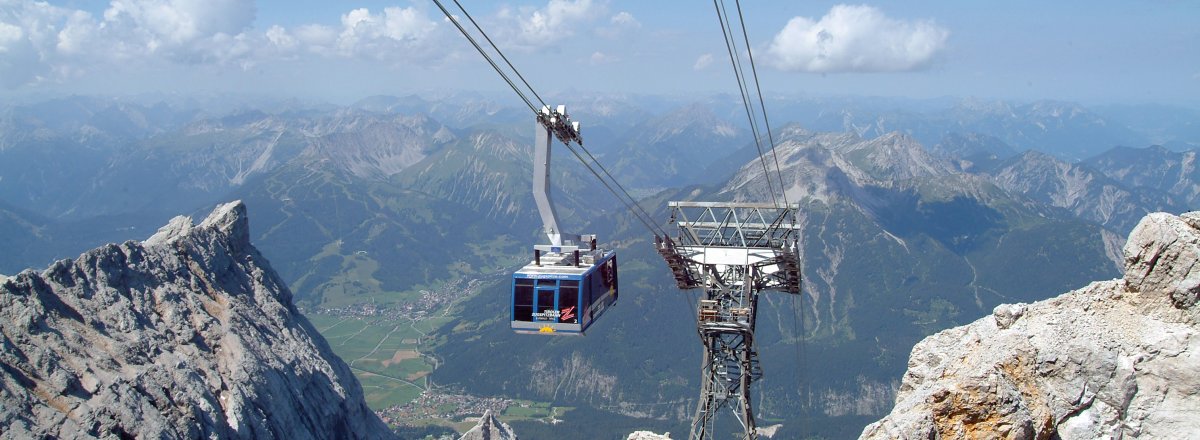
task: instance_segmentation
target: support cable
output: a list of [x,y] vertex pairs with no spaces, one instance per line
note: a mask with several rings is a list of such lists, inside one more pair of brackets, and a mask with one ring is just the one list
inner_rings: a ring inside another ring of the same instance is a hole
[[754,60],[740,4],[740,0],[735,0],[737,10],[748,57],[761,111],[771,147],[770,150],[774,159],[776,174],[779,180],[780,190],[785,206],[789,204],[784,186],[783,177],[779,163],[778,154],[776,149],[776,145],[769,122]]
[[759,155],[759,160],[764,170],[764,176],[767,180],[773,203],[778,206],[778,199],[774,191],[773,182],[770,178],[770,173],[765,160],[765,156],[761,145],[762,141],[756,113],[752,104],[744,70],[737,46],[732,23],[729,19],[724,1],[721,0],[717,10],[723,33],[739,90]]
[[732,25],[729,21],[722,0],[713,0],[714,7],[718,16],[726,46],[739,88],[742,100],[754,139],[760,163],[763,168],[772,200],[775,205],[779,205],[778,198],[775,192],[773,181],[770,177],[770,171],[767,165],[761,143],[757,123],[751,102],[748,96],[748,91],[741,66],[740,58],[737,54],[736,43],[733,37]]
[[454,2],[473,25],[505,62],[509,67],[518,77],[543,107],[547,107],[546,103],[510,61],[496,45],[493,41],[459,2],[458,0],[454,0]]
[[[651,232],[657,235],[668,236],[664,229],[653,224],[652,218],[615,178],[583,145],[576,137],[575,142],[580,148],[603,173],[607,180],[565,140],[560,139],[580,162]],[[439,0],[433,0],[447,18],[484,58],[530,109],[536,115],[540,115],[538,109],[529,97],[510,77],[483,47],[461,24]],[[455,4],[503,61],[543,108],[548,107],[542,98],[513,64],[503,53],[472,16],[465,9],[458,0],[453,0]],[[613,188],[614,184],[620,191]]]
[[[620,189],[622,194],[629,200],[636,209],[635,215],[649,219],[653,218],[649,213],[644,210],[637,201],[590,152],[587,148],[583,146],[582,141],[577,144],[582,150],[601,171]],[[657,235],[661,233],[662,236],[667,236],[666,231],[657,225],[650,230]],[[620,199],[621,197],[614,192],[612,193]],[[579,158],[582,163],[583,158]],[[630,211],[634,210],[631,206]],[[588,163],[584,162],[585,166]]]
[[[599,181],[631,211],[637,219],[653,233],[657,234],[663,229],[655,226],[648,215],[644,217],[640,214],[645,212],[637,205],[635,200],[633,206],[616,192],[608,182],[588,163],[583,158],[570,143],[563,143],[568,149]],[[617,183],[614,178],[613,183]],[[633,207],[637,206],[637,211]],[[578,145],[582,148],[582,144]],[[662,234],[665,235],[665,230]]]
[[495,62],[492,58],[456,19],[452,15],[443,5],[440,0],[433,0],[442,11],[449,21],[453,23],[458,30],[464,35],[475,48],[523,101],[524,101],[531,111],[537,114],[538,110],[530,100]]

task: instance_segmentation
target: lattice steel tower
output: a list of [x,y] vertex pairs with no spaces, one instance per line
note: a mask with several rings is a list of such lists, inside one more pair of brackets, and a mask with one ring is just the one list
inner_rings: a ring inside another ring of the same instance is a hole
[[774,204],[704,202],[669,202],[672,223],[677,223],[679,234],[676,238],[667,237],[657,243],[658,250],[671,269],[680,289],[705,288],[705,293],[697,309],[697,328],[704,349],[700,398],[691,428],[690,440],[712,439],[716,413],[728,404],[744,431],[744,439],[758,439],[750,396],[750,385],[762,375],[754,342],[758,295],[766,289],[799,295],[801,283],[798,237],[795,221],[798,205],[778,206]]

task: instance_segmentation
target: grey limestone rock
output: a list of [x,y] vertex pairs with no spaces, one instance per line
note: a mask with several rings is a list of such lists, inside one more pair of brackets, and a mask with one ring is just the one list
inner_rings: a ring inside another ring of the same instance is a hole
[[502,423],[489,411],[485,411],[476,426],[469,430],[460,437],[460,440],[517,440],[518,438],[509,425]]
[[658,434],[651,431],[635,431],[627,436],[626,440],[671,440],[670,433],[662,434]]
[[1007,329],[1026,311],[1026,304],[1003,304],[994,308],[993,315],[997,326],[1002,329]]
[[393,438],[387,427],[364,403],[361,387],[348,367],[292,304],[290,291],[250,242],[245,205],[235,202],[219,206],[198,226],[185,217],[177,217],[147,241],[107,245],[84,253],[75,260],[60,260],[39,273],[30,269],[0,282],[0,438],[197,438],[374,439]]
[[1097,282],[1055,298],[1031,304],[998,306],[992,316],[932,335],[914,346],[892,413],[863,429],[862,439],[943,439],[952,438],[1063,439],[1119,438],[1200,438],[1200,355],[1200,306],[1196,306],[1200,282],[1200,215],[1192,213],[1179,216],[1156,212],[1143,218],[1125,245],[1125,278]]

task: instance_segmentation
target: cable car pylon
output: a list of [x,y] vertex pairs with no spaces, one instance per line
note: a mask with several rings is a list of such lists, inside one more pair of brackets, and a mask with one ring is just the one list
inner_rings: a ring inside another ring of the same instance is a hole
[[[562,106],[552,111],[459,2],[453,2],[519,81],[519,85],[439,0],[433,0],[436,5],[537,117],[534,192],[550,246],[535,246],[534,262],[514,274],[511,315],[514,331],[550,333],[582,332],[593,318],[616,300],[616,255],[596,248],[593,236],[562,235],[547,191],[550,137],[556,137],[655,237],[657,250],[668,264],[680,289],[706,289],[697,311],[697,329],[704,347],[701,393],[690,435],[691,440],[712,439],[716,413],[724,406],[731,407],[744,432],[744,439],[758,439],[749,388],[762,374],[753,342],[759,293],[770,289],[797,295],[802,291],[796,217],[800,205],[788,203],[747,35],[739,1],[735,0],[740,26],[772,155],[782,203],[669,202],[671,221],[679,227],[675,238],[653,222],[649,214],[583,145],[577,125],[571,124]],[[768,186],[773,198],[776,192],[766,163],[754,109],[736,45],[736,39],[723,0],[714,1]],[[584,303],[601,306],[585,317],[571,313]],[[554,266],[548,274],[541,260],[543,249]],[[589,265],[599,273],[587,269],[563,273],[564,267]],[[586,296],[576,293],[590,284],[593,290]],[[606,300],[596,302],[597,294]],[[570,256],[563,254],[570,247]]]
[[715,419],[722,407],[729,407],[738,421],[747,440],[758,439],[750,392],[752,383],[763,376],[753,342],[760,292],[771,290],[795,295],[801,292],[800,262],[798,244],[799,233],[795,221],[799,204],[781,206],[777,204],[721,202],[673,202],[668,203],[672,222],[678,226],[678,234],[656,242],[657,250],[670,267],[680,290],[704,288],[704,295],[698,306],[696,325],[704,350],[701,371],[701,391],[690,431],[690,440],[713,439]]

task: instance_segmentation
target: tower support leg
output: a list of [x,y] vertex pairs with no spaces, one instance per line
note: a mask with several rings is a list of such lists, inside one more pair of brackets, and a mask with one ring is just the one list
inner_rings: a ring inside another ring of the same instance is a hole
[[706,440],[714,437],[715,420],[721,408],[728,405],[740,426],[743,440],[757,440],[757,434],[750,393],[750,385],[759,377],[757,354],[752,348],[753,334],[747,329],[731,329],[710,323],[701,322],[699,330],[705,350],[701,374],[701,392],[689,438],[693,440]]

